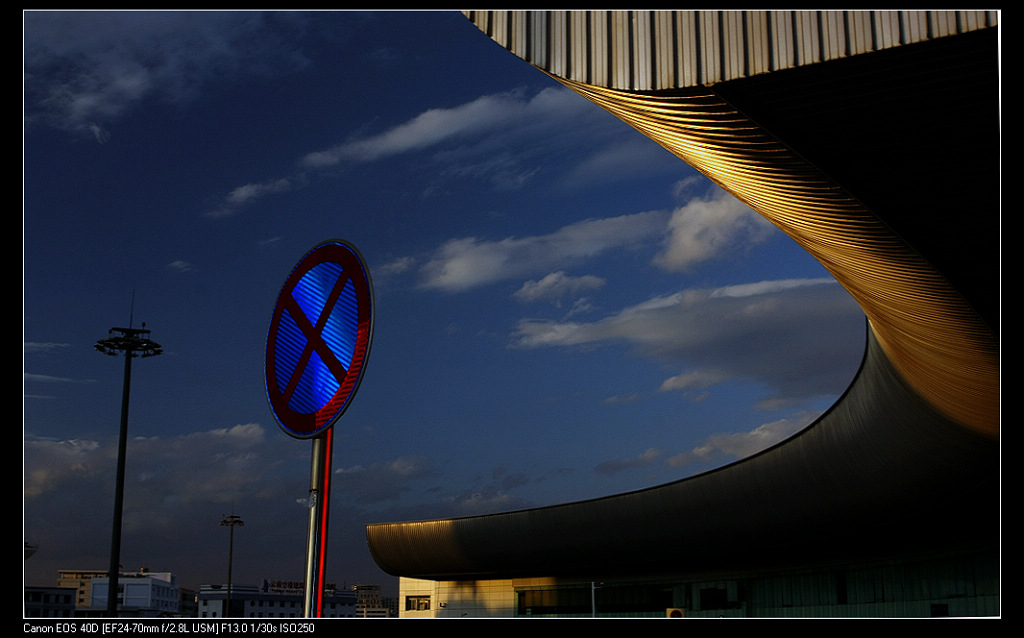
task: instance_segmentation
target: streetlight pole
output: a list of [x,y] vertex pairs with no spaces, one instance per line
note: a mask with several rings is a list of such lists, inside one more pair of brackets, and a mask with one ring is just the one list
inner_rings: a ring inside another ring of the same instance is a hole
[[232,577],[233,543],[233,535],[235,527],[244,525],[244,523],[238,515],[227,515],[219,524],[229,527],[229,540],[228,569],[227,590],[225,610],[222,615],[225,617],[230,617]]
[[596,590],[603,587],[603,583],[598,583],[594,581],[591,581],[591,595],[592,617],[596,619]]
[[163,352],[160,345],[149,340],[150,331],[145,329],[123,328],[112,328],[108,333],[108,338],[98,341],[93,347],[98,351],[111,356],[116,356],[121,352],[125,353],[125,362],[117,465],[115,487],[115,496],[111,550],[108,574],[107,613],[109,617],[116,617],[119,580],[121,535],[123,506],[126,449],[131,370],[132,359],[137,356],[146,357],[159,355]]

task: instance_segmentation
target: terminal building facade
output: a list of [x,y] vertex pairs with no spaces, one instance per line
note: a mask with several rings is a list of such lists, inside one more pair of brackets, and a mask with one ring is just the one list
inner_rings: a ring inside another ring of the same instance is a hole
[[582,502],[477,517],[368,525],[369,550],[383,570],[401,577],[399,611],[403,617],[786,617],[999,616],[1000,548],[1000,220],[999,13],[991,11],[468,11],[466,16],[497,44],[641,131],[771,221],[823,264],[866,313],[866,351],[855,381],[829,411],[791,439],[726,467],[654,488]]

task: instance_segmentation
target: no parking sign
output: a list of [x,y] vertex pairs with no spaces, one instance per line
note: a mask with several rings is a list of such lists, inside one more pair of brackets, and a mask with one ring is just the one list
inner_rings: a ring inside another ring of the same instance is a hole
[[373,290],[368,270],[357,249],[344,240],[328,240],[317,245],[303,256],[290,274],[281,290],[270,324],[266,346],[266,390],[271,407],[282,429],[293,437],[303,439],[316,437],[332,426],[348,407],[361,381],[372,338],[373,326]]

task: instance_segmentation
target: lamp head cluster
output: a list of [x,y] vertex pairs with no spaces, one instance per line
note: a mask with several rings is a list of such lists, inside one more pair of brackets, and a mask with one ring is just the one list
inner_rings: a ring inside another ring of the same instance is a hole
[[144,358],[162,354],[162,346],[149,339],[150,331],[144,328],[139,329],[131,328],[111,328],[106,339],[99,340],[94,346],[97,351],[110,356],[116,356],[121,352],[125,352],[128,357],[140,356]]
[[220,525],[233,527],[236,526],[242,526],[245,524],[240,517],[236,515],[226,515],[224,519],[220,523]]

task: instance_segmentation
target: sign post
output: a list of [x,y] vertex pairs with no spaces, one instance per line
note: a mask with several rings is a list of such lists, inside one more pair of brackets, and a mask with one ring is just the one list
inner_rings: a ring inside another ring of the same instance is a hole
[[321,435],[314,438],[311,461],[311,472],[308,505],[309,512],[304,597],[304,615],[308,618],[321,617],[325,577],[325,566],[329,493],[329,482],[331,467],[332,441],[332,430],[328,429]]
[[271,321],[267,339],[265,376],[268,401],[281,428],[292,438],[312,440],[305,602],[305,617],[319,617],[322,611],[333,434],[332,427],[348,407],[362,379],[373,333],[373,291],[368,269],[356,248],[344,240],[328,240],[319,244],[305,254],[292,271],[281,290]]

